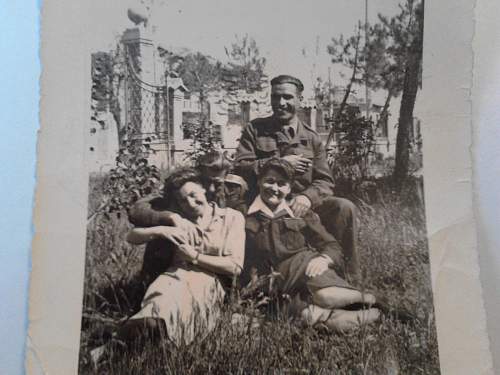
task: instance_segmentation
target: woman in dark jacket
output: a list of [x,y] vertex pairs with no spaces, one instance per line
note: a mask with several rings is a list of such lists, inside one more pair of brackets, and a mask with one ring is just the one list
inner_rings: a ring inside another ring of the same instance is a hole
[[258,180],[259,194],[249,208],[246,219],[246,230],[247,236],[245,261],[242,279],[243,286],[257,282],[257,275],[276,274],[278,294],[288,296],[292,299],[295,311],[309,324],[324,323],[332,330],[345,331],[364,324],[376,321],[380,315],[374,295],[363,292],[348,283],[344,278],[345,264],[340,246],[333,236],[328,233],[321,223],[317,214],[310,210],[302,218],[295,217],[286,200],[290,193],[294,175],[293,167],[283,159],[272,158],[261,167]]

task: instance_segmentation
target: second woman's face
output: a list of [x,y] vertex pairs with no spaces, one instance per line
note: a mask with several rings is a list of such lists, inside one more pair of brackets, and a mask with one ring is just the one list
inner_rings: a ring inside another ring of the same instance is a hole
[[270,169],[264,175],[259,178],[259,189],[261,198],[268,207],[272,209],[276,208],[286,197],[291,191],[291,186],[289,181],[277,171]]
[[191,182],[187,182],[181,187],[177,193],[177,202],[184,215],[190,218],[196,218],[202,216],[207,205],[207,201],[204,188],[198,184]]

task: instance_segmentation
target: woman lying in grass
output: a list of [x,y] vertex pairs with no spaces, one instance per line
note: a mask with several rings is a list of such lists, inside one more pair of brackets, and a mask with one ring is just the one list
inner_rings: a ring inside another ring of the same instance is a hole
[[[220,208],[229,207],[245,213],[244,197],[247,191],[246,184],[242,178],[228,173],[232,166],[230,161],[225,154],[219,151],[213,150],[201,156],[197,161],[196,170],[199,171],[208,201],[216,203]],[[165,191],[163,196],[148,196],[140,199],[127,210],[130,223],[137,227],[149,227],[172,226],[180,228],[191,237],[196,236],[197,229],[194,223],[178,214],[179,209],[175,210],[171,205],[176,206],[175,199],[169,199]],[[145,285],[148,285],[167,269],[171,262],[174,251],[165,251],[165,241],[161,235],[157,240],[148,242],[145,248],[143,266],[141,272],[141,277]]]
[[[234,276],[239,275],[243,266],[245,235],[243,214],[233,209],[218,207],[216,203],[207,201],[200,173],[192,169],[183,169],[170,174],[165,183],[165,199],[170,200],[169,205],[176,213],[195,224],[197,230],[196,237],[181,228],[170,226],[160,226],[145,228],[133,228],[129,233],[127,239],[132,244],[142,244],[157,239],[167,239],[169,245],[163,250],[174,252],[173,258],[167,271],[160,274],[149,287],[143,299],[140,311],[125,322],[115,335],[116,341],[130,343],[146,335],[162,339],[167,338],[177,345],[187,344],[211,331],[215,326],[225,294],[225,288]],[[100,356],[102,351],[95,352]]]
[[295,217],[286,200],[290,193],[294,175],[293,167],[283,159],[272,158],[261,167],[258,181],[259,195],[249,207],[246,223],[247,241],[244,271],[242,277],[242,285],[248,285],[257,282],[257,275],[265,275],[277,272],[277,283],[278,295],[288,295],[292,300],[293,310],[309,324],[323,323],[329,328],[336,331],[345,331],[363,324],[375,322],[379,318],[381,311],[373,294],[362,292],[348,283],[342,276],[344,272],[344,261],[341,248],[333,236],[328,233],[321,223],[319,217],[311,210],[301,218]]

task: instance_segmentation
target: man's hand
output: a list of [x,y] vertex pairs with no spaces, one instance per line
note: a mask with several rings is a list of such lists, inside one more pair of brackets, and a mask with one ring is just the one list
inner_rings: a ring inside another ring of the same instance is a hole
[[177,252],[181,259],[186,261],[191,262],[195,259],[199,252],[195,250],[193,246],[187,245],[180,245],[177,250]]
[[172,225],[177,228],[183,231],[189,242],[191,245],[198,246],[201,242],[200,236],[196,227],[195,224],[177,214],[172,214],[171,217]]
[[188,238],[185,231],[179,228],[170,226],[160,226],[155,228],[155,237],[165,239],[170,241],[176,245],[179,246],[188,244],[189,239]]
[[302,217],[309,210],[311,206],[311,202],[309,198],[307,196],[303,195],[297,195],[297,196],[293,198],[290,204],[290,206],[293,212],[296,217]]
[[288,155],[281,158],[285,160],[291,164],[294,169],[296,173],[301,174],[305,173],[309,168],[312,164],[311,160],[304,158],[301,153],[300,155]]
[[328,259],[322,256],[318,256],[318,257],[312,259],[307,266],[305,273],[307,277],[311,277],[310,278],[321,275],[324,272],[329,268],[329,263]]

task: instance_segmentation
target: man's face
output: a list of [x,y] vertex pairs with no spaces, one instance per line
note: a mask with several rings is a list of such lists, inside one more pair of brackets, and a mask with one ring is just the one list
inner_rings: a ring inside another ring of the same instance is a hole
[[275,170],[271,169],[264,174],[260,177],[258,182],[260,195],[262,200],[269,208],[274,209],[282,202],[291,191],[291,187],[290,183],[282,174]]
[[223,169],[217,168],[201,168],[200,172],[202,176],[204,186],[206,190],[207,199],[210,201],[214,201],[216,197],[217,192],[223,187],[225,176],[226,178],[227,171]]
[[281,84],[276,84],[271,87],[271,104],[274,116],[277,119],[283,124],[287,124],[296,116],[296,112],[300,106],[300,95],[296,86],[290,83],[285,83]]

